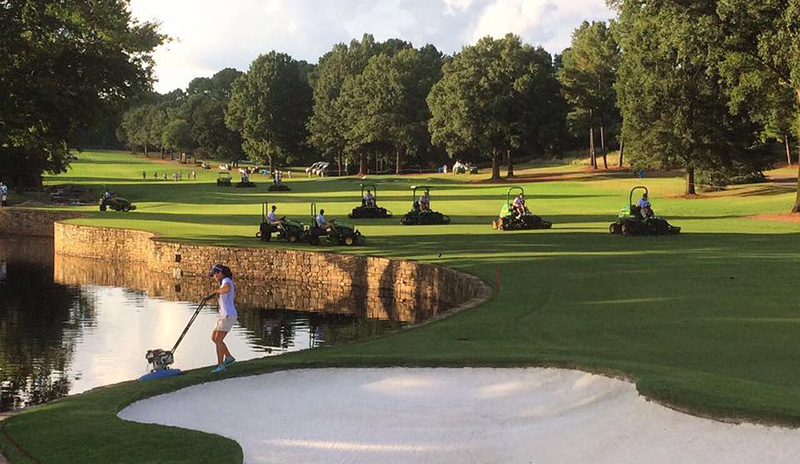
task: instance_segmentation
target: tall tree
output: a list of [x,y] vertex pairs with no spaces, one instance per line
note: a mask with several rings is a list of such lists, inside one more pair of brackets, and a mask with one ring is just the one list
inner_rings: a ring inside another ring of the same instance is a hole
[[695,175],[697,171],[716,171],[758,159],[750,150],[757,145],[755,128],[746,114],[732,114],[729,110],[729,101],[722,86],[722,80],[717,72],[711,44],[720,40],[722,32],[714,18],[715,0],[705,0],[688,3],[677,0],[653,2],[641,0],[625,0],[617,3],[620,15],[616,34],[622,49],[622,56],[617,85],[619,103],[623,116],[623,137],[633,165],[667,168],[680,167],[686,171],[686,195],[696,194]]
[[103,114],[103,109],[117,105],[126,98],[138,94],[150,88],[153,50],[165,40],[154,23],[139,23],[131,17],[127,0],[54,2],[34,0],[0,2],[0,81],[3,90],[0,94],[0,169],[7,183],[25,187],[40,186],[42,172],[58,173],[66,170],[69,155],[68,142],[73,135]]
[[593,168],[597,168],[596,143],[596,129],[599,128],[604,167],[607,168],[607,129],[618,124],[619,114],[616,105],[616,93],[614,89],[620,57],[620,49],[608,26],[603,22],[585,22],[573,32],[571,47],[563,52],[559,77],[566,99],[570,105],[569,119],[574,127],[589,129],[590,163]]
[[[541,78],[549,75],[552,80],[552,61],[549,55],[522,43],[518,36],[509,34],[502,39],[482,38],[474,45],[465,47],[443,66],[443,78],[432,88],[428,101],[432,116],[429,125],[433,143],[446,148],[449,155],[454,156],[459,153],[471,152],[489,156],[492,161],[492,180],[500,179],[500,165],[501,157],[519,149],[527,134],[536,129],[531,126],[531,112],[537,104],[549,101],[529,92],[539,88],[554,90],[553,86],[533,85]],[[540,58],[547,55],[545,72],[538,71]]]
[[[723,31],[723,40],[714,43],[716,49],[721,55],[723,73],[735,87],[742,83],[746,85],[751,82],[754,74],[771,83],[773,87],[782,87],[793,94],[797,103],[795,110],[800,109],[800,0],[781,0],[759,1],[737,0],[717,0],[716,5],[716,12]],[[792,208],[792,213],[800,213],[800,165],[796,200]],[[796,113],[794,118],[800,135],[800,114]]]
[[393,55],[402,49],[411,48],[411,44],[395,39],[382,43],[376,43],[372,35],[365,34],[361,41],[353,40],[348,45],[342,43],[334,45],[333,49],[320,59],[317,67],[309,77],[314,89],[313,96],[313,112],[308,124],[308,129],[310,134],[309,141],[325,158],[338,160],[340,166],[343,157],[357,156],[359,160],[359,174],[367,174],[366,152],[354,153],[348,150],[347,134],[351,129],[351,120],[342,117],[348,104],[340,96],[345,82],[350,79],[356,79],[368,64],[370,58],[382,52],[389,56]]
[[296,156],[302,151],[307,136],[306,125],[311,112],[312,98],[312,90],[299,62],[288,55],[274,52],[259,56],[250,66],[249,71],[234,82],[226,119],[229,128],[239,131],[244,140],[243,149],[250,159],[259,162],[268,162],[271,171],[274,162],[284,162],[291,156]]
[[351,152],[382,151],[392,150],[395,155],[395,170],[398,175],[401,171],[401,159],[424,150],[430,142],[427,126],[430,115],[426,100],[432,86],[441,76],[442,56],[432,45],[419,50],[411,48],[403,49],[393,56],[382,53],[371,58],[361,74],[345,82],[341,95],[349,128],[346,137],[348,148]]

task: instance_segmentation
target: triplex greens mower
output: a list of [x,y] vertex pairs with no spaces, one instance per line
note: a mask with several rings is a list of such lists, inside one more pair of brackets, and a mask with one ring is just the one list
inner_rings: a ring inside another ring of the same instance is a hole
[[284,217],[280,217],[280,224],[270,224],[268,218],[269,208],[269,204],[266,202],[262,204],[262,214],[260,228],[259,232],[256,233],[256,237],[263,241],[271,241],[273,232],[277,234],[275,238],[279,240],[285,240],[290,243],[294,243],[302,241],[305,237],[307,233],[307,229],[304,224],[298,221]]
[[181,369],[171,369],[170,366],[174,361],[174,355],[179,345],[185,336],[191,326],[207,302],[216,296],[215,293],[205,297],[198,306],[181,334],[171,350],[155,349],[146,351],[146,359],[150,367],[150,372],[140,377],[139,380],[144,381],[174,376],[182,374]]
[[115,211],[122,212],[127,212],[131,211],[136,210],[136,206],[134,205],[128,200],[122,197],[116,195],[112,195],[107,198],[104,196],[100,198],[99,203],[99,210],[103,212],[110,208]]
[[357,230],[352,226],[344,224],[338,223],[333,219],[329,221],[334,227],[328,230],[319,227],[316,220],[317,214],[316,204],[312,201],[311,206],[311,218],[312,224],[308,229],[306,235],[309,244],[316,246],[322,243],[321,239],[325,238],[328,244],[351,246],[360,245],[364,243],[365,237]]
[[[427,225],[450,224],[450,217],[430,209],[430,186],[412,186],[412,209],[401,218],[401,224],[406,225]],[[425,191],[418,202],[417,198],[417,190],[422,189]],[[424,197],[428,200],[424,210],[420,203]]]
[[516,192],[524,197],[524,188],[515,186],[508,189],[505,201],[500,211],[499,218],[493,222],[493,228],[497,230],[520,230],[543,229],[551,229],[552,223],[544,220],[540,217],[531,213],[526,204],[522,213],[515,211],[514,206],[515,197],[511,195]]
[[634,192],[638,190],[643,190],[645,195],[649,197],[647,188],[643,186],[636,186],[630,192],[628,204],[622,207],[616,222],[610,224],[609,228],[610,234],[633,235],[674,235],[680,233],[681,228],[670,225],[665,219],[655,216],[651,209],[648,215],[643,215],[640,207],[633,203]]
[[[378,206],[377,201],[377,184],[361,184],[361,198],[362,204],[352,210],[348,217],[352,219],[379,219],[390,218],[392,217],[392,213],[386,209]],[[370,199],[365,198],[365,189],[372,194],[372,198]]]

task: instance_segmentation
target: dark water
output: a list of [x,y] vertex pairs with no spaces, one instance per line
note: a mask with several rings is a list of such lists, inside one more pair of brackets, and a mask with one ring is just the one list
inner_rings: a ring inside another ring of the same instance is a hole
[[[146,269],[55,257],[51,240],[21,237],[0,239],[0,412],[40,403],[100,386],[137,378],[148,371],[144,353],[151,348],[170,349],[197,306],[182,300],[196,301],[196,296],[208,293],[208,282],[176,281],[168,277],[150,275]],[[396,329],[404,323],[397,318],[369,313],[355,314],[346,307],[320,313],[269,309],[271,302],[265,301],[263,307],[244,291],[245,306],[239,305],[239,320],[225,341],[239,361],[370,337]],[[213,365],[216,360],[210,335],[216,320],[216,309],[212,307],[202,311],[177,351],[174,367],[186,369]]]

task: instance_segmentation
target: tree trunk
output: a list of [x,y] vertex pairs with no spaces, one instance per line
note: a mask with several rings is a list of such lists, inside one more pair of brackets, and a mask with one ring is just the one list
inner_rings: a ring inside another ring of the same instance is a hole
[[148,146],[146,143],[144,146],[144,153],[145,157],[149,157],[148,150]]
[[340,155],[335,159],[337,159],[338,173],[338,177],[342,177],[342,168],[341,159],[341,155]]
[[607,148],[605,142],[604,125],[601,125],[600,129],[601,145],[601,150],[603,155],[604,169],[608,170],[607,155]]
[[790,166],[793,164],[792,159],[790,146],[789,135],[787,134],[783,137],[785,137],[785,145],[788,165]]
[[396,152],[396,175],[400,175],[401,171],[401,151],[399,147]]
[[514,167],[512,151],[510,150],[511,149],[507,150],[507,178],[511,178],[515,177],[514,171]]
[[590,164],[593,169],[597,169],[596,153],[595,146],[594,130],[593,126],[590,126]]
[[380,174],[381,171],[380,166],[380,159],[378,155],[376,153],[375,158],[375,170],[376,174]]
[[[798,163],[798,180],[797,193],[795,203],[791,211],[793,213],[800,213],[800,160]],[[796,90],[797,101],[800,105],[800,89]],[[800,118],[797,119],[798,129],[798,134],[800,134]]]
[[[272,156],[268,155],[268,163],[269,173],[272,174],[273,172],[273,161]],[[233,163],[232,164],[235,168],[235,163]]]
[[367,174],[368,173],[367,160],[365,155],[362,151],[360,154],[359,171],[357,175],[358,175],[362,176]]
[[623,138],[620,145],[619,158],[619,167],[621,168],[623,167],[624,149],[624,140]]
[[493,149],[492,156],[492,177],[489,179],[495,181],[501,179],[500,174],[500,161],[497,149]]
[[696,195],[695,182],[695,172],[694,168],[686,168],[686,186],[685,195]]

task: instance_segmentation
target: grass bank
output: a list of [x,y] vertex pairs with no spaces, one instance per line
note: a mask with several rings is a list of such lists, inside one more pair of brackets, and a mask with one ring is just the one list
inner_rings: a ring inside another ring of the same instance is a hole
[[[581,175],[582,167],[518,167],[517,174],[531,183],[523,183],[532,211],[555,223],[551,231],[495,232],[489,225],[499,211],[507,186],[483,183],[484,176],[425,175],[368,177],[379,183],[378,200],[398,216],[410,208],[410,184],[432,184],[433,208],[451,216],[453,223],[446,226],[405,227],[398,220],[352,221],[368,238],[366,247],[341,251],[434,262],[472,273],[499,287],[491,302],[436,323],[358,344],[317,349],[235,364],[224,376],[239,376],[297,367],[338,366],[526,366],[553,365],[624,374],[635,380],[641,394],[700,414],[800,425],[800,372],[796,368],[800,311],[795,283],[800,259],[799,224],[749,220],[751,215],[783,213],[792,206],[795,190],[777,185],[748,186],[695,199],[680,198],[684,179],[667,177],[638,180],[625,173]],[[286,179],[293,192],[270,195],[266,191],[267,179],[255,175],[256,189],[216,188],[216,173],[198,170],[197,181],[153,181],[152,171],[174,172],[180,168],[118,153],[82,153],[70,172],[46,182],[81,184],[99,189],[106,185],[137,203],[138,210],[130,214],[97,211],[96,206],[86,207],[82,224],[147,229],[174,240],[241,246],[267,246],[252,238],[258,226],[261,201],[277,202],[280,213],[308,221],[310,201],[316,201],[330,216],[341,218],[358,203],[360,179]],[[176,378],[143,384],[132,382],[72,397],[16,416],[5,425],[5,434],[42,462],[242,462],[239,446],[230,440],[193,431],[123,422],[114,415],[131,401],[214,379],[205,369]],[[656,212],[684,229],[678,237],[621,237],[608,235],[608,227],[634,184],[648,185]],[[0,443],[12,462],[26,462],[5,437]]]

